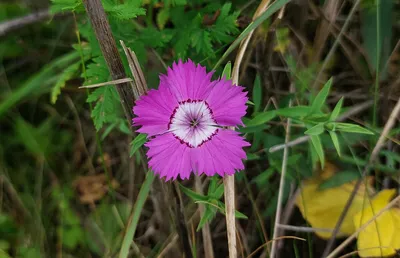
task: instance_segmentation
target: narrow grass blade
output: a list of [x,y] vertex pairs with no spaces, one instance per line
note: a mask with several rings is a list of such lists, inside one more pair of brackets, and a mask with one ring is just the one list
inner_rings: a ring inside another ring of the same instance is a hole
[[146,200],[149,194],[151,184],[154,180],[155,176],[153,172],[149,171],[146,176],[145,180],[142,185],[133,209],[128,222],[127,226],[126,233],[123,240],[121,249],[119,254],[119,258],[124,258],[128,257],[131,244],[136,230],[140,215]]
[[225,59],[240,43],[250,32],[256,28],[263,22],[282,7],[290,1],[291,0],[277,0],[273,3],[272,3],[264,13],[251,23],[248,26],[230,46],[220,59],[219,59],[217,63],[214,67],[213,70],[217,70],[216,69]]

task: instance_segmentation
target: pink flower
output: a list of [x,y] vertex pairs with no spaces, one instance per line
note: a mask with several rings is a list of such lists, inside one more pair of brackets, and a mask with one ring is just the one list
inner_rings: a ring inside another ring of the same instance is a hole
[[241,86],[233,86],[230,80],[222,79],[211,81],[213,72],[207,73],[206,68],[195,64],[190,60],[185,63],[174,63],[166,75],[160,75],[159,90],[151,90],[137,101],[133,111],[136,116],[133,120],[133,126],[142,126],[137,131],[141,133],[146,133],[150,139],[146,145],[149,149],[147,155],[150,160],[149,165],[154,172],[167,180],[176,179],[179,175],[182,180],[190,177],[191,172],[211,176],[217,173],[222,176],[234,174],[238,170],[245,169],[242,160],[247,157],[242,148],[250,145],[236,132],[226,127],[242,124],[241,119],[246,113],[247,92]]

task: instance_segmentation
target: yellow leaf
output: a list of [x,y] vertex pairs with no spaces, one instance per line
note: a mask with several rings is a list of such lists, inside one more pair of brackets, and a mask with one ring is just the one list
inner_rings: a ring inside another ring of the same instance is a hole
[[[360,232],[358,236],[357,246],[360,257],[380,257],[391,256],[396,253],[396,249],[400,249],[400,210],[397,208],[391,208],[383,213],[366,227],[365,229]],[[364,206],[365,208],[357,213],[354,217],[354,224],[357,229],[367,222],[383,209],[390,201],[396,192],[394,189],[386,189],[388,190],[383,190],[376,195],[371,202],[366,202]]]
[[[335,173],[337,169],[334,165],[327,163],[320,175],[305,181],[302,186],[301,192],[296,200],[296,204],[299,208],[303,216],[310,224],[313,228],[320,229],[328,229],[332,232],[354,188],[355,181],[350,182],[337,187],[322,190],[318,189],[321,182],[331,177]],[[353,223],[353,215],[363,208],[364,198],[367,197],[365,184],[359,189],[343,222],[337,237],[347,236],[355,232],[355,227]],[[331,232],[321,231],[316,230],[316,234],[320,237],[326,239],[330,238],[332,236]]]

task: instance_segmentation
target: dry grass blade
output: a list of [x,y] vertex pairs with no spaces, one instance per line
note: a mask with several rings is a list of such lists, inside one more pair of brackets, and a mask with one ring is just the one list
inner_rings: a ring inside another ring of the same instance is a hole
[[275,239],[275,238],[271,240],[260,246],[248,256],[247,257],[247,258],[251,258],[252,257],[259,251],[267,245],[269,245],[272,241],[272,243],[278,240],[285,239],[294,239],[303,241],[307,241],[304,239],[299,237],[291,236],[283,236],[279,237]]
[[224,194],[226,210],[226,219],[227,229],[228,241],[229,257],[232,258],[236,258],[237,256],[236,241],[236,237],[235,212],[235,188],[234,177],[233,175],[231,176],[225,176],[223,180],[224,184]]
[[123,78],[125,79],[120,79],[107,82],[95,84],[82,86],[78,87],[79,88],[94,88],[106,86],[113,85],[123,84],[128,82],[132,82],[133,80],[129,78]]
[[[273,239],[277,239],[279,236],[279,227],[282,210],[282,203],[283,195],[285,184],[285,179],[286,175],[288,158],[288,154],[289,150],[287,146],[284,149],[282,166],[281,173],[279,188],[277,204],[277,211],[276,211],[274,227]],[[290,139],[290,132],[291,120],[289,117],[287,120],[285,143],[288,143]],[[272,244],[271,253],[269,257],[274,258],[276,254],[277,246],[275,240]],[[291,85],[290,90],[292,94],[294,90],[294,85]],[[290,100],[289,103],[289,107],[293,106],[292,105],[292,100]]]
[[122,40],[121,39],[120,43],[123,48],[126,55],[131,72],[134,78],[135,83],[136,83],[135,87],[133,87],[133,89],[136,99],[147,92],[147,83],[145,79],[144,75],[142,71],[138,60],[136,55],[134,51],[132,51],[129,47],[128,49]]

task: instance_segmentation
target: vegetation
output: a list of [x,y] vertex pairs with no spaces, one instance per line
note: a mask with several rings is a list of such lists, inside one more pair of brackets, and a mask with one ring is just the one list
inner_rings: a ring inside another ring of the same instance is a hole
[[[245,170],[235,174],[237,255],[241,257],[335,257],[351,253],[352,257],[394,256],[400,248],[400,209],[399,199],[400,159],[400,127],[399,32],[400,0],[376,0],[244,1],[196,0],[101,0],[128,79],[137,79],[131,72],[121,41],[136,54],[149,88],[157,88],[160,75],[175,61],[189,59],[215,71],[214,77],[235,75],[249,93],[248,111],[239,130],[251,144],[246,150]],[[146,135],[136,133],[125,115],[117,89],[125,84],[115,84],[81,88],[115,80],[111,75],[84,5],[85,0],[50,0],[33,1],[5,0],[0,6],[0,257],[229,257],[223,181],[221,177],[192,177],[187,181],[165,182],[148,170],[145,150]],[[36,13],[35,22],[23,23],[31,13]],[[239,62],[238,75],[234,70]],[[128,103],[131,110],[135,102]]]

